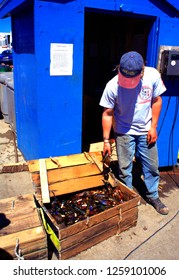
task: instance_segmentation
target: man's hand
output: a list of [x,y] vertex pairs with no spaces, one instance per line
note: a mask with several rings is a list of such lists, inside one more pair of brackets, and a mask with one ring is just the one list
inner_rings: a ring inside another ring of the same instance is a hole
[[103,149],[103,155],[104,157],[107,153],[110,157],[112,152],[111,150],[111,146],[110,141],[108,142],[104,142]]
[[148,132],[147,139],[148,145],[152,145],[153,144],[157,141],[158,137],[157,130],[158,121],[160,114],[162,106],[162,100],[161,96],[160,96],[153,98],[152,103],[152,116],[151,127]]
[[148,132],[147,139],[147,140],[148,145],[154,144],[157,140],[158,137],[156,128],[152,128],[152,126]]

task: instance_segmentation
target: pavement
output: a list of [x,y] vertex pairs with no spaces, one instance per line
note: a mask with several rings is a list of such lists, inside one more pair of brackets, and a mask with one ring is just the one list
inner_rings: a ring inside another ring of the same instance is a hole
[[[138,216],[137,225],[117,235],[113,236],[102,242],[69,259],[72,260],[145,260],[179,260],[179,247],[178,243],[179,235],[179,169],[175,168],[161,171],[160,176],[159,194],[162,201],[169,207],[170,211],[168,215],[161,215],[156,212],[154,208],[141,199],[141,203],[138,208]],[[23,156],[17,146],[17,142],[11,129],[9,124],[5,123],[3,119],[0,119],[0,199],[27,193],[32,193],[34,192],[30,175],[28,171],[13,173],[2,173],[1,171],[4,165],[13,164],[20,162],[25,162]],[[52,254],[51,259],[56,259],[56,255]]]
[[33,193],[32,183],[31,180],[29,172],[9,173],[1,173],[2,167],[5,165],[11,164],[15,164],[19,162],[25,162],[24,158],[22,154],[17,147],[17,143],[15,135],[9,124],[4,122],[4,119],[0,119],[0,199],[6,198],[18,195],[20,194]]

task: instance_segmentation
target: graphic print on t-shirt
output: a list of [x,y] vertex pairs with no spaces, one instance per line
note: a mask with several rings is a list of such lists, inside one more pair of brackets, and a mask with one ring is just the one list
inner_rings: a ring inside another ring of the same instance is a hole
[[146,103],[151,101],[152,91],[150,87],[146,86],[142,86],[141,90],[139,94],[139,100],[140,98],[139,104]]

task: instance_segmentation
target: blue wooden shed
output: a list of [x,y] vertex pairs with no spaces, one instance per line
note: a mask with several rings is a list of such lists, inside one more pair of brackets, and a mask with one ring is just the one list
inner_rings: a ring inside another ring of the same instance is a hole
[[[90,143],[94,143],[102,140],[101,117],[102,110],[98,104],[106,83],[114,74],[113,70],[123,53],[130,50],[136,50],[142,54],[147,66],[152,66],[161,69],[163,51],[179,51],[179,4],[171,0],[128,0],[122,1],[116,0],[10,0],[0,2],[0,18],[11,16],[12,37],[13,42],[14,76],[16,119],[16,129],[18,145],[26,160],[52,156],[80,153],[88,150]],[[168,166],[176,164],[179,142],[179,115],[178,111],[179,101],[179,81],[176,73],[168,76],[165,72],[164,81],[167,87],[167,91],[163,96],[163,107],[158,128],[159,132],[158,146],[160,162],[160,166]],[[178,63],[178,57],[176,52],[175,62]],[[162,66],[166,68],[166,62]]]

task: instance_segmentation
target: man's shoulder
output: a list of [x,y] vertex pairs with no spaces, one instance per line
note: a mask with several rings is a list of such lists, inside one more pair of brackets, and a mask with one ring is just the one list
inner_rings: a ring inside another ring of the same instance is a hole
[[107,87],[117,87],[118,85],[118,75],[115,75],[112,79],[107,82]]
[[159,75],[159,71],[155,68],[153,67],[145,66],[144,70],[144,74],[148,74],[147,75],[149,74],[154,75],[152,74]]
[[144,79],[142,79],[146,81],[145,82],[149,81],[153,83],[160,81],[161,77],[160,73],[159,72],[156,68],[152,67],[149,67],[145,66],[144,73]]

